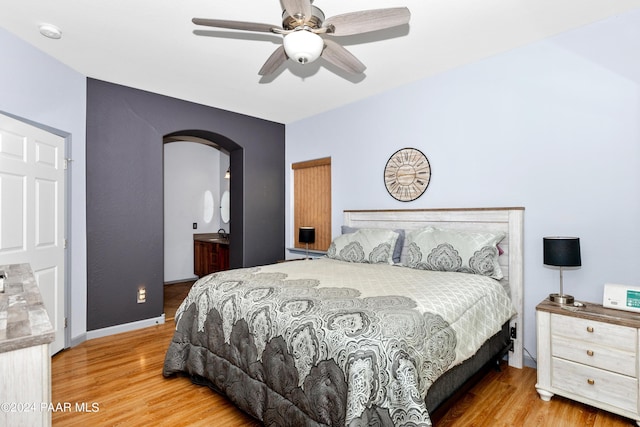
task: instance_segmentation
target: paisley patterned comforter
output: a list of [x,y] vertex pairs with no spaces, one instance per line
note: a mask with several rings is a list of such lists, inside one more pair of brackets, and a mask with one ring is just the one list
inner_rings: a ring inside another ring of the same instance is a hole
[[329,425],[334,426],[387,425],[432,425],[423,400],[431,384],[444,372],[472,356],[484,341],[496,333],[513,314],[511,302],[502,285],[493,279],[473,274],[425,271],[390,265],[352,263],[322,258],[318,260],[290,262],[221,272],[202,278],[195,284],[176,314],[176,330],[167,352],[163,372],[166,377],[180,372],[225,394],[243,410],[268,425],[293,426]]

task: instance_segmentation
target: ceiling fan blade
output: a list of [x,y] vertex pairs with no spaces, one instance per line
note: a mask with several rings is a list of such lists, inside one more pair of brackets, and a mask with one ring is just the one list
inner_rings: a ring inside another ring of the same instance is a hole
[[281,29],[276,25],[239,21],[221,20],[215,19],[193,18],[192,22],[197,25],[209,26],[213,27],[258,32],[274,32],[273,29]]
[[334,16],[325,20],[323,27],[333,27],[333,31],[326,32],[328,34],[338,36],[345,36],[376,31],[402,25],[409,23],[410,17],[410,12],[408,8],[404,7],[395,8],[377,9],[354,12]]
[[312,17],[311,0],[282,0],[282,4],[285,10],[291,17],[305,21]]
[[363,73],[366,68],[360,61],[341,45],[332,40],[324,39],[325,47],[321,56],[329,62],[345,71],[354,74],[358,74]]
[[259,71],[258,74],[262,76],[270,74],[276,71],[288,58],[282,45],[273,52],[267,60]]

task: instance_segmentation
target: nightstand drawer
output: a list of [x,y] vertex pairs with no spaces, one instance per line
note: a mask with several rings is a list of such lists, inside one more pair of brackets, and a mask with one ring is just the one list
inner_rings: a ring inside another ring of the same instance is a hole
[[636,353],[634,352],[620,350],[609,346],[604,346],[587,341],[583,341],[560,336],[552,336],[551,340],[552,352],[553,356],[573,361],[625,375],[637,377],[636,368]]
[[603,346],[612,347],[624,351],[633,352],[637,352],[637,329],[623,326],[574,317],[551,314],[551,332],[552,336],[562,336],[585,341]]
[[553,357],[552,364],[552,386],[557,389],[565,391],[573,395],[581,396],[599,402],[605,403],[634,413],[638,411],[638,381],[633,378]]

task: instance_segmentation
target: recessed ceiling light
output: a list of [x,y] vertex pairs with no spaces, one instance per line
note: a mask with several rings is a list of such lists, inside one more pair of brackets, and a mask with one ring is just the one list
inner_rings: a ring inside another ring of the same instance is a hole
[[46,37],[53,39],[60,39],[62,35],[62,33],[60,29],[55,26],[51,24],[43,24],[39,26],[39,29],[40,33]]

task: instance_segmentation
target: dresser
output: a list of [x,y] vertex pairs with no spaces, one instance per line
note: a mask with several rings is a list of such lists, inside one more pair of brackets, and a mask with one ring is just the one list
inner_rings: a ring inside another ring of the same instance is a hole
[[51,368],[49,347],[55,336],[55,332],[50,322],[33,273],[29,264],[0,265],[0,269],[6,276],[0,288],[0,426],[51,426],[51,413],[47,406],[51,404]]
[[583,307],[565,306],[552,302],[547,299],[536,306],[537,338],[537,380],[536,389],[541,399],[548,402],[555,394],[633,419],[640,426],[639,390],[640,352],[640,314],[604,308],[599,304],[585,302]]

